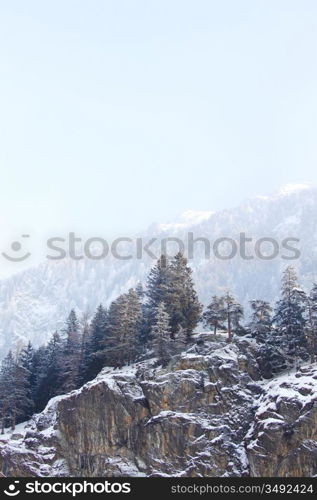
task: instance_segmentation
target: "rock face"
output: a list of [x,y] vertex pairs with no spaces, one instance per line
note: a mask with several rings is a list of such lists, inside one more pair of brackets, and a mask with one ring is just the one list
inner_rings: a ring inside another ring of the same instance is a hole
[[239,346],[206,341],[201,347],[193,346],[188,352],[174,358],[167,368],[155,368],[154,359],[118,370],[104,369],[97,378],[79,390],[52,400],[44,411],[25,424],[21,424],[13,435],[7,434],[0,438],[0,471],[9,476],[176,476],[310,476],[316,474],[317,436],[316,421],[317,367],[303,367],[296,373],[266,382],[261,381],[251,349],[248,356],[245,355],[245,343]]
[[317,368],[307,366],[299,369],[296,373],[289,375],[284,375],[266,385],[264,394],[259,400],[254,422],[248,434],[247,440],[247,449],[250,466],[250,472],[251,476],[286,477],[316,476],[317,472]]

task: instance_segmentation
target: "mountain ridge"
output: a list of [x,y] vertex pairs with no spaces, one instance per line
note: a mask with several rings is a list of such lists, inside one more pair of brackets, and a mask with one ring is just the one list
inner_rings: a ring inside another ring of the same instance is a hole
[[[277,194],[269,198],[255,198],[247,200],[238,207],[205,214],[199,213],[200,219],[192,224],[172,228],[170,224],[159,232],[157,227],[150,226],[142,236],[145,242],[155,236],[158,241],[153,247],[159,257],[160,251],[160,240],[170,236],[185,240],[191,230],[195,238],[205,237],[212,242],[221,237],[237,239],[242,231],[253,238],[272,237],[280,243],[283,238],[295,237],[300,240],[301,257],[296,261],[283,260],[280,255],[272,260],[255,259],[251,261],[245,260],[238,256],[231,260],[209,259],[204,259],[204,249],[196,246],[194,256],[190,261],[200,299],[206,304],[212,295],[230,288],[246,308],[249,300],[256,298],[275,300],[277,297],[281,272],[290,263],[295,264],[303,284],[309,287],[317,278],[317,188],[300,186],[296,189],[288,189],[283,195]],[[107,305],[119,295],[140,281],[144,282],[149,269],[156,262],[147,255],[141,259],[119,260],[110,255],[106,259],[97,261],[86,258],[80,261],[75,261],[69,258],[59,261],[46,261],[37,266],[0,281],[0,349],[2,356],[10,348],[25,344],[29,339],[37,345],[45,342],[56,329],[60,329],[70,309],[74,308],[79,314],[92,313],[99,303]],[[193,211],[188,221],[193,218]]]

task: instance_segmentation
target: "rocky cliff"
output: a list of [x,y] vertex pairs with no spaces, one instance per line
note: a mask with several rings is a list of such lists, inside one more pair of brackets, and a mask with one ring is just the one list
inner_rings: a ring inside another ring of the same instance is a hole
[[220,339],[213,341],[207,336],[186,352],[174,358],[167,368],[155,367],[155,359],[120,369],[104,369],[97,378],[80,389],[64,396],[53,398],[43,412],[0,438],[0,471],[9,476],[217,476],[312,476],[317,474],[317,367],[306,365],[293,372],[268,381],[262,381],[253,352],[255,346],[242,340],[236,345],[227,345]]

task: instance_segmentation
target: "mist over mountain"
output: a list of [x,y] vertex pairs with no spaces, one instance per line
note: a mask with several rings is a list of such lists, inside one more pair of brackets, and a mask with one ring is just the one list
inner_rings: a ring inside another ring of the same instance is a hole
[[[139,237],[144,247],[153,237],[157,240],[148,249],[158,257],[162,249],[162,239],[177,238],[186,244],[184,249],[188,250],[188,241],[204,238],[210,242],[210,254],[206,259],[206,244],[202,241],[195,241],[189,262],[192,267],[200,300],[205,304],[212,295],[230,289],[247,309],[248,301],[257,297],[274,301],[278,293],[281,272],[290,263],[296,267],[302,284],[309,287],[317,278],[317,189],[306,185],[288,185],[273,197],[258,197],[244,202],[238,207],[215,212],[202,212],[188,211],[175,223],[153,224]],[[59,261],[46,260],[41,264],[0,282],[0,350],[2,355],[10,348],[30,340],[36,344],[44,343],[55,329],[60,329],[70,309],[74,308],[79,314],[92,313],[99,303],[108,304],[120,294],[144,279],[155,261],[144,249],[141,258],[136,258],[137,244],[133,241],[120,243],[120,255],[131,255],[131,259],[123,260],[110,255],[100,260],[89,259],[73,260],[69,256]],[[219,238],[233,239],[237,244],[237,254],[230,259],[225,258],[233,249],[231,240],[219,244]],[[276,243],[264,242],[259,246],[262,257],[256,256],[254,244],[262,238],[271,238]],[[241,234],[253,241],[247,242],[243,256],[241,252]],[[178,249],[178,242],[165,242],[169,253]],[[214,243],[221,257],[215,255]],[[295,238],[288,246],[284,241]],[[278,246],[278,256],[272,256]],[[301,253],[295,260],[296,253]]]

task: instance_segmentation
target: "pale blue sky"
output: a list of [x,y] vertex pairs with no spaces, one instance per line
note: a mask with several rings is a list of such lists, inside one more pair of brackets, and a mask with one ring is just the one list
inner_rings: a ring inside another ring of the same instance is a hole
[[173,220],[183,210],[212,210],[235,205],[245,198],[260,194],[269,194],[284,183],[317,182],[317,142],[317,2],[313,0],[238,0],[171,0],[167,1],[109,0],[0,1],[0,71],[1,195],[0,200],[2,236],[34,232],[40,235],[59,231],[72,230],[110,236],[142,230],[153,221]]

